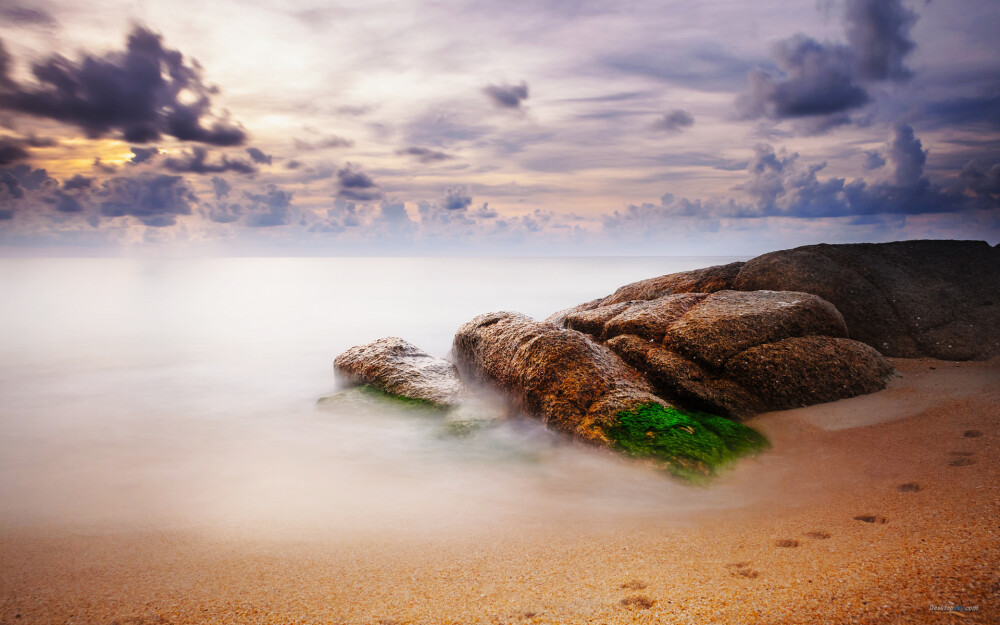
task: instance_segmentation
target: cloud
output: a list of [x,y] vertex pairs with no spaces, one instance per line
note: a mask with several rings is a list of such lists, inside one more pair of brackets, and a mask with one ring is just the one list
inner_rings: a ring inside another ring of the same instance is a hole
[[37,7],[31,8],[6,0],[0,0],[0,17],[8,24],[12,24],[24,26],[32,26],[53,27],[58,25],[57,21],[45,10]]
[[877,150],[865,152],[865,160],[863,164],[863,169],[867,171],[875,170],[883,167],[886,163],[885,159]]
[[848,47],[837,44],[822,44],[802,34],[774,45],[773,55],[781,73],[777,74],[758,67],[751,70],[749,91],[737,100],[737,105],[746,118],[768,117],[776,120],[842,113],[866,105],[871,99],[866,90],[856,83],[852,65],[853,55]]
[[397,151],[397,155],[404,155],[416,157],[419,162],[424,163],[430,163],[453,159],[453,156],[444,152],[422,147],[412,146]]
[[213,187],[213,191],[217,200],[220,200],[228,196],[232,188],[228,181],[218,176],[214,176],[211,180]]
[[151,148],[145,148],[134,146],[130,146],[133,156],[127,163],[131,165],[136,165],[151,161],[160,154],[159,149],[155,147]]
[[297,150],[305,151],[328,148],[341,148],[354,146],[354,141],[346,138],[335,135],[331,135],[314,141],[306,141],[298,139],[294,139],[294,145]]
[[338,197],[348,200],[353,200],[365,202],[381,198],[382,194],[374,181],[370,176],[353,165],[349,163],[336,172],[339,183]]
[[442,207],[450,211],[464,211],[472,204],[472,198],[467,189],[460,187],[446,188],[445,196],[442,203]]
[[169,157],[164,162],[164,167],[175,173],[194,173],[201,174],[212,173],[235,172],[241,174],[254,174],[257,170],[253,164],[240,159],[230,159],[223,154],[220,161],[212,163],[207,161],[208,155],[207,150],[200,146],[196,146],[190,151],[185,151],[181,157]]
[[675,109],[661,118],[654,125],[655,129],[665,130],[671,132],[679,132],[686,128],[691,127],[694,123],[694,117],[687,111],[680,109]]
[[989,195],[993,196],[1000,195],[1000,162],[995,163],[988,167],[984,166],[976,160],[972,160],[963,167],[960,174],[961,180],[966,184],[967,188],[981,196]]
[[913,74],[904,64],[905,58],[916,46],[909,36],[910,30],[917,20],[917,14],[902,6],[901,0],[847,0],[845,6],[845,27],[848,41],[855,54],[855,65],[859,77],[868,80],[908,80]]
[[251,202],[250,206],[244,207],[247,212],[244,224],[255,228],[282,226],[290,223],[292,214],[292,193],[283,190],[272,184],[267,186],[266,192],[262,194],[244,193],[244,197]]
[[913,75],[905,65],[905,59],[915,47],[908,33],[917,19],[916,14],[902,6],[900,0],[846,0],[844,22],[848,43],[820,42],[799,33],[774,45],[772,55],[777,71],[757,66],[749,72],[749,90],[737,98],[737,107],[745,118],[754,119],[764,117],[776,120],[799,119],[799,130],[807,134],[817,134],[850,122],[849,112],[861,108],[873,100],[865,85],[872,81],[904,81]]
[[922,176],[928,152],[922,149],[921,141],[916,138],[911,126],[898,124],[893,127],[886,149],[886,157],[892,168],[896,184],[904,186],[914,185]]
[[[995,131],[1000,130],[1000,93],[992,95],[954,98],[932,102],[925,105],[926,123],[935,128],[961,126]],[[994,89],[1000,92],[1000,86],[994,85]]]
[[110,217],[135,216],[145,225],[155,227],[173,226],[176,222],[176,216],[192,214],[192,205],[198,200],[181,176],[144,174],[139,176],[125,177],[115,177],[105,181],[96,195],[100,203],[101,214]]
[[695,45],[665,47],[661,45],[645,47],[639,50],[605,56],[600,62],[617,72],[655,78],[668,83],[705,91],[730,91],[738,88],[753,65],[745,59],[729,52],[712,43],[703,43]]
[[136,24],[127,38],[126,50],[97,56],[87,54],[78,62],[56,55],[32,65],[35,85],[19,84],[9,76],[9,59],[4,51],[0,53],[0,109],[78,126],[92,139],[118,132],[128,142],[147,143],[167,134],[181,140],[221,146],[241,145],[246,139],[245,131],[225,118],[212,114],[211,98],[218,90],[203,83],[201,67],[195,62],[187,63],[180,51],[164,48],[161,36]]
[[84,210],[82,205],[77,199],[70,195],[62,192],[57,192],[55,198],[55,206],[57,211],[64,213],[79,213]]
[[248,147],[246,150],[254,163],[270,165],[272,164],[272,156],[267,154],[255,147]]
[[0,166],[6,166],[27,159],[29,155],[22,141],[9,137],[0,137]]
[[510,85],[506,84],[498,85],[489,85],[483,89],[483,92],[496,107],[507,109],[517,109],[521,107],[522,102],[529,98],[529,89],[527,83],[522,81],[519,85]]
[[91,188],[95,181],[94,178],[76,174],[71,178],[63,182],[63,190],[77,190]]

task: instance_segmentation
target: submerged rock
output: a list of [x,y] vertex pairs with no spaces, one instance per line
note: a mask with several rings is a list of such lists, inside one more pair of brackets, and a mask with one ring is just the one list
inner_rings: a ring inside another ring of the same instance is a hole
[[687,476],[711,474],[718,467],[743,454],[755,452],[767,445],[764,438],[746,426],[705,413],[684,411],[656,396],[646,379],[611,350],[580,332],[533,320],[519,313],[499,312],[479,316],[461,327],[454,338],[453,352],[463,374],[502,390],[527,414],[540,418],[550,426],[587,442],[614,448],[634,456],[652,458],[676,473]]
[[352,385],[369,385],[391,395],[423,401],[444,408],[456,406],[466,398],[466,390],[454,365],[445,360],[433,357],[403,339],[396,337],[385,337],[367,344],[355,346],[337,356],[334,362],[334,371]]
[[566,315],[564,323],[601,339],[630,365],[643,373],[659,396],[741,419],[760,412],[825,402],[883,389],[891,368],[881,355],[867,345],[846,339],[847,331],[842,315],[827,301],[807,293],[763,291],[745,292],[721,291],[709,294],[667,294],[656,299],[616,303]]

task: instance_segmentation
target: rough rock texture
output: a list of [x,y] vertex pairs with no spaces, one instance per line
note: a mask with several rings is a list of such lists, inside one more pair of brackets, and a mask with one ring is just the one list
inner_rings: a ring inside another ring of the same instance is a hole
[[334,371],[352,385],[370,385],[389,394],[425,401],[443,407],[456,406],[464,400],[466,393],[455,366],[444,360],[432,357],[415,346],[398,337],[384,337],[370,343],[353,347],[336,357],[334,364]]
[[930,357],[953,360],[987,359],[1000,354],[1000,246],[991,247],[984,241],[927,240],[872,244],[815,245],[768,253],[745,263],[735,263],[662,276],[625,285],[612,294],[553,314],[547,321],[593,334],[593,323],[602,328],[614,304],[626,304],[681,293],[712,293],[725,290],[751,291],[764,290],[809,292],[832,303],[844,317],[850,338],[867,343],[885,355],[897,357]]
[[629,284],[617,289],[614,294],[601,298],[555,313],[545,320],[556,325],[566,325],[565,320],[570,314],[584,312],[615,304],[630,303],[640,300],[654,300],[665,295],[684,293],[709,293],[732,288],[732,284],[744,263],[737,262],[728,264],[661,276]]
[[926,356],[951,360],[984,359],[1000,354],[1000,250],[980,241],[908,241],[879,244],[816,245],[769,253],[751,260],[742,267],[732,286],[740,290],[768,289],[804,291],[818,295],[835,305],[844,317],[851,337],[869,344],[887,356],[904,357]]
[[644,373],[658,395],[739,419],[763,411],[825,402],[883,389],[890,367],[872,347],[845,338],[848,333],[841,314],[828,302],[808,293],[763,291],[746,292],[722,291],[710,294],[671,294],[649,301],[620,302],[565,315],[565,325],[584,331],[603,341],[629,365]]
[[463,374],[496,387],[507,394],[521,410],[531,415],[544,418],[549,426],[592,442],[610,443],[605,431],[617,422],[617,414],[647,404],[667,405],[654,395],[644,377],[627,365],[612,351],[579,332],[536,321],[519,313],[498,312],[478,316],[460,328],[454,338],[453,353]]

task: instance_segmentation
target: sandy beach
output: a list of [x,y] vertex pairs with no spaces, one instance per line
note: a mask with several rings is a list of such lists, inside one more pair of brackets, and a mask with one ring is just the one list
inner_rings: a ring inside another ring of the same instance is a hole
[[0,528],[0,623],[156,624],[161,623],[889,623],[1000,622],[1000,400],[1000,361],[958,363],[919,359],[893,359],[898,374],[884,392],[828,404],[758,416],[750,423],[768,435],[774,447],[761,457],[747,460],[706,488],[729,488],[751,493],[745,506],[665,515],[640,514],[554,515],[542,510],[518,510],[478,523],[434,528],[398,526],[324,532],[322,528],[274,529],[261,525],[227,527],[15,526]]

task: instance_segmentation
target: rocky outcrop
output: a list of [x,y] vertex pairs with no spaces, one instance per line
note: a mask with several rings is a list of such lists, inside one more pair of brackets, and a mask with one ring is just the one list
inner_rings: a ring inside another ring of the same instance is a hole
[[733,263],[666,275],[629,284],[619,288],[612,294],[556,313],[545,320],[563,326],[565,318],[570,314],[588,311],[617,304],[630,303],[640,300],[654,300],[667,295],[682,293],[709,293],[732,288],[732,284],[744,263]]
[[615,414],[649,403],[665,405],[652,391],[645,379],[610,350],[577,331],[560,328],[550,323],[538,322],[518,313],[498,312],[478,316],[458,329],[453,342],[453,354],[464,376],[500,389],[525,413],[542,418],[553,428],[593,442],[607,442],[606,428],[615,421]]
[[442,359],[432,357],[415,346],[398,337],[385,337],[367,344],[355,346],[337,356],[334,362],[334,371],[350,385],[370,385],[388,394],[427,402],[440,407],[453,407],[465,400],[466,392],[454,365]]
[[453,353],[464,376],[489,385],[503,392],[525,413],[543,419],[549,426],[590,443],[614,448],[633,456],[653,459],[674,473],[688,477],[712,474],[715,469],[744,454],[756,452],[767,446],[766,440],[750,428],[713,415],[682,410],[657,397],[644,377],[609,349],[580,332],[533,320],[519,313],[499,312],[479,316],[461,327],[454,338]]
[[565,325],[589,334],[602,341],[632,367],[644,373],[657,395],[732,417],[743,418],[756,413],[836,400],[881,389],[891,368],[875,350],[861,343],[846,339],[847,331],[842,315],[828,302],[808,293],[763,291],[746,292],[722,291],[710,294],[688,293],[666,295],[653,300],[613,303],[590,310],[566,314]]
[[886,355],[900,357],[930,357],[952,360],[986,359],[1000,354],[1000,251],[981,241],[907,241],[879,244],[815,245],[769,253],[747,262],[733,281],[733,288],[744,290],[766,289],[803,291],[815,294],[832,303],[843,315],[851,338],[867,343]]
[[615,293],[554,314],[548,321],[581,329],[589,322],[604,326],[603,322],[641,300],[657,300],[667,295],[685,293],[713,293],[726,290],[749,291],[767,290],[807,292],[832,303],[844,317],[849,337],[872,346],[888,357],[929,357],[954,360],[987,359],[1000,354],[1000,248],[981,241],[906,241],[880,244],[815,245],[768,253],[749,261],[666,275],[633,283],[619,288]]

